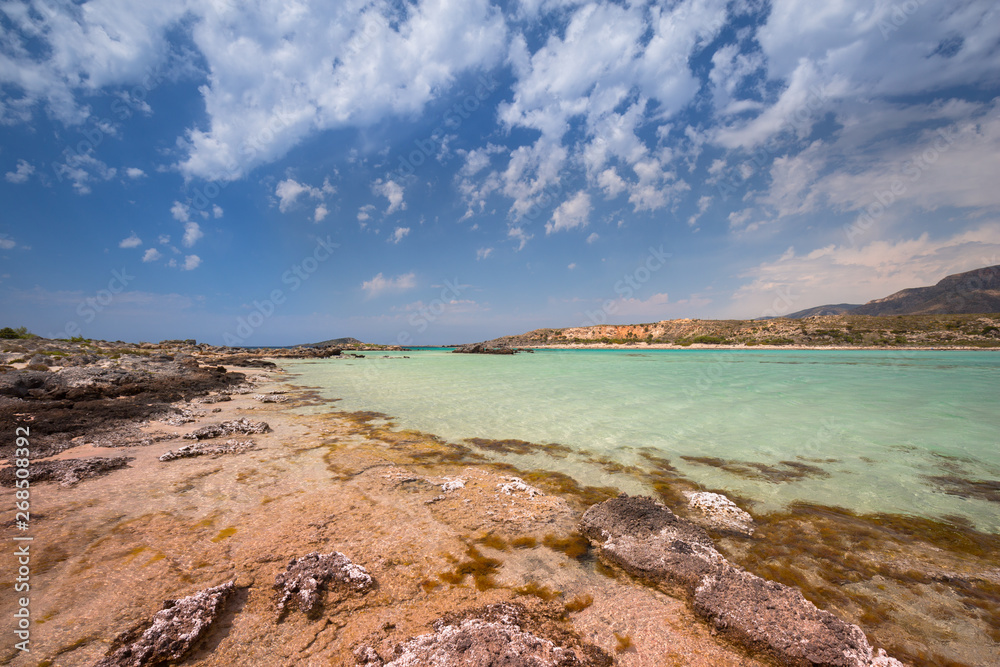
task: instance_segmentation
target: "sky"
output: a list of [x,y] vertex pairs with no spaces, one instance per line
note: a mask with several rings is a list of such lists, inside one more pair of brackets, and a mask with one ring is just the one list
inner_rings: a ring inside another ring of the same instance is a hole
[[992,0],[771,0],[588,1],[584,0],[258,0],[27,2],[0,2],[0,326],[24,326],[43,336],[135,341],[192,338],[217,345],[288,345],[350,336],[371,342],[411,345],[471,342],[540,328],[692,318],[751,318],[780,315],[826,303],[860,303],[1000,260],[1000,10]]

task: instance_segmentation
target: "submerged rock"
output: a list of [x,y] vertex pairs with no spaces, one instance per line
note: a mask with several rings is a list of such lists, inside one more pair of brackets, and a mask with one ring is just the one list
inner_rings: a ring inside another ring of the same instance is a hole
[[159,460],[164,462],[176,459],[210,455],[238,454],[256,449],[256,443],[252,440],[239,441],[231,438],[223,445],[212,445],[197,443],[183,446],[175,450],[171,450],[160,456]]
[[429,665],[436,667],[606,667],[613,664],[612,658],[595,646],[583,644],[573,634],[561,632],[552,637],[541,636],[537,623],[522,605],[514,603],[497,603],[459,615],[452,614],[434,623],[434,632],[414,637],[395,647],[392,655],[383,659],[371,646],[363,645],[355,649],[354,654],[358,664],[368,667],[415,667]]
[[[52,461],[33,461],[29,468],[29,479],[31,483],[37,483],[49,481],[55,481],[64,486],[71,486],[85,479],[100,476],[127,466],[135,457],[119,456],[121,457],[92,457],[77,459],[68,459]],[[0,470],[0,485],[7,486],[15,486],[15,467],[8,467]]]
[[704,529],[677,516],[665,506],[649,498],[622,495],[593,506],[586,511],[581,521],[581,531],[590,541],[599,545],[599,555],[633,575],[672,587],[678,586],[691,594],[704,576],[711,573],[725,561]]
[[688,506],[696,515],[693,520],[704,527],[732,533],[746,537],[753,536],[755,529],[753,518],[724,495],[710,492],[697,492],[688,495]]
[[581,533],[599,546],[598,554],[600,558],[672,592],[679,588],[692,597],[695,612],[709,621],[716,630],[750,649],[775,656],[782,664],[797,666],[836,667],[902,667],[902,663],[872,648],[861,629],[817,608],[796,589],[763,579],[730,564],[715,548],[711,539],[703,529],[675,515],[665,506],[649,498],[622,495],[590,507],[581,519]]
[[187,439],[195,439],[199,440],[236,434],[258,434],[270,432],[270,426],[265,422],[253,422],[246,418],[242,418],[206,426],[184,435],[183,437]]
[[506,346],[494,346],[482,343],[476,343],[461,346],[456,348],[451,352],[456,353],[479,354],[513,355],[521,350]]
[[277,575],[273,588],[283,595],[277,603],[279,619],[283,616],[292,600],[296,599],[299,610],[307,614],[313,614],[318,610],[321,594],[333,585],[345,593],[353,591],[365,593],[375,584],[372,578],[363,566],[352,563],[350,559],[340,552],[325,554],[313,552],[291,561],[285,571]]
[[117,639],[108,654],[93,667],[148,667],[180,661],[207,632],[212,624],[224,610],[226,603],[235,591],[234,581],[230,581],[219,586],[207,589],[182,599],[165,601],[162,610],[156,613],[150,626],[140,633],[136,630],[124,634]]

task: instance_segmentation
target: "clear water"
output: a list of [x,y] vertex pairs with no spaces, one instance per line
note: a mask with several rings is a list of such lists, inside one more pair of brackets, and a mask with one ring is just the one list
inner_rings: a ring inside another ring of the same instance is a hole
[[[1000,353],[986,351],[688,350],[547,350],[513,356],[461,355],[445,350],[426,350],[386,359],[375,353],[363,360],[298,361],[285,364],[301,384],[316,386],[342,410],[374,410],[391,415],[400,427],[423,430],[457,442],[472,437],[558,443],[641,467],[640,448],[653,448],[688,477],[711,488],[732,491],[774,509],[798,499],[860,511],[904,513],[934,518],[961,516],[985,531],[1000,533],[1000,504],[962,489],[961,481],[1000,481]],[[683,457],[709,457],[792,470],[783,461],[822,468],[822,475],[810,474],[791,480],[751,478]],[[537,460],[538,467],[554,467],[590,484],[617,483],[580,457],[559,461]]]

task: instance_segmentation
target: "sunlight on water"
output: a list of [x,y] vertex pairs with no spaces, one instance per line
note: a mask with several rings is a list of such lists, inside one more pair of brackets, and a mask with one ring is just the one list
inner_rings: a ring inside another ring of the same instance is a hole
[[[951,515],[966,518],[985,531],[1000,532],[996,479],[1000,479],[1000,354],[989,352],[767,350],[547,351],[511,356],[458,355],[440,349],[382,358],[290,362],[286,365],[300,384],[316,386],[342,410],[374,410],[390,414],[400,427],[428,431],[454,441],[474,437],[560,443],[625,463],[642,466],[638,448],[655,448],[686,476],[709,487],[736,492],[772,508],[800,499],[866,512],[899,512],[937,518]],[[562,464],[561,471],[575,473],[589,483],[602,483],[582,462],[575,471]]]

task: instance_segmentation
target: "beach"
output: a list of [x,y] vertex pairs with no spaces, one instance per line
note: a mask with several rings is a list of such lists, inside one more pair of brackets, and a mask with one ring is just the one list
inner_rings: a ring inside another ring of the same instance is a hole
[[[169,410],[130,422],[134,435],[122,438],[77,436],[67,448],[31,461],[32,466],[66,459],[127,457],[123,467],[79,479],[64,477],[31,485],[31,654],[8,651],[1,659],[16,665],[91,665],[113,651],[122,632],[146,627],[164,603],[233,582],[233,594],[184,664],[216,665],[371,664],[391,659],[408,640],[434,633],[442,618],[478,613],[493,604],[519,604],[535,629],[599,663],[602,655],[620,665],[774,665],[775,658],[732,641],[695,613],[685,595],[617,568],[578,532],[586,508],[614,497],[623,489],[653,496],[688,517],[684,493],[704,490],[661,459],[652,471],[614,470],[623,485],[589,486],[563,473],[511,463],[526,452],[558,462],[568,453],[552,445],[486,440],[458,443],[423,431],[400,428],[389,414],[343,409],[280,365],[302,363],[247,354],[238,365],[214,366],[219,354],[191,354],[213,373]],[[820,506],[794,507],[782,512],[759,512],[737,497],[754,515],[754,538],[710,530],[718,550],[739,567],[802,589],[811,601],[862,627],[872,642],[911,664],[988,664],[996,632],[998,588],[997,536],[925,520],[867,516]],[[329,590],[318,614],[278,610],[275,582],[293,560],[315,553],[340,553],[367,572],[375,583],[364,590]],[[198,429],[242,419],[268,425],[267,432],[184,439]],[[212,453],[161,460],[166,454],[194,445],[220,448]],[[349,358],[307,362],[333,365],[376,361]],[[17,602],[5,595],[0,613],[10,618]],[[14,489],[3,487],[1,498],[12,508]],[[19,423],[31,428],[31,412],[19,410]],[[892,606],[879,599],[879,590],[892,592]],[[955,609],[971,609],[964,618],[954,619]]]

